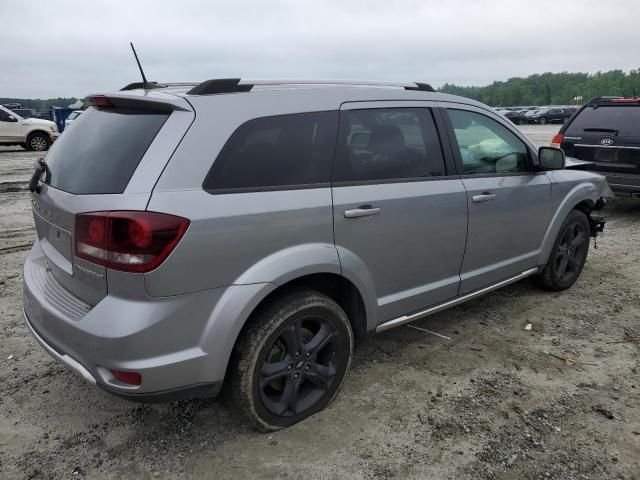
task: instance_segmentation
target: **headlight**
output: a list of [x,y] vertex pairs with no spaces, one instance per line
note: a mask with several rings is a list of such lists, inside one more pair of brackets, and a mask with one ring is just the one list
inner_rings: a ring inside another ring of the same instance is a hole
[[57,131],[57,126],[54,125],[49,127],[51,131],[51,132],[56,133],[57,133],[58,129]]

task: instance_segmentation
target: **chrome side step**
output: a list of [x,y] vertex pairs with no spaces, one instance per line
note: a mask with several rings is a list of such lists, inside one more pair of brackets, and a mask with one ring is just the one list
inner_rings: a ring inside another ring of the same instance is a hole
[[418,319],[423,318],[449,308],[460,304],[472,299],[483,295],[487,293],[523,279],[538,272],[538,267],[524,271],[517,275],[492,285],[456,298],[440,304],[415,313],[396,318],[381,324],[376,327],[376,333],[382,332],[411,322]]

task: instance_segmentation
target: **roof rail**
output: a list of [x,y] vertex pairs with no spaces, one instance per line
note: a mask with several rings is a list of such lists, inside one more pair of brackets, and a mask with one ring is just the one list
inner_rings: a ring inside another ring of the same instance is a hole
[[254,84],[246,83],[241,83],[241,79],[237,78],[228,78],[226,79],[215,79],[207,80],[197,85],[188,91],[187,93],[191,95],[204,95],[224,93],[243,92],[250,91]]
[[212,79],[201,83],[190,90],[186,93],[194,95],[202,95],[222,93],[243,92],[250,91],[253,86],[301,85],[336,85],[359,86],[371,86],[403,88],[407,90],[425,91],[432,92],[436,91],[429,84],[417,82],[398,82],[355,80],[332,80],[310,79],[268,80],[252,80],[246,79],[234,78],[232,79]]

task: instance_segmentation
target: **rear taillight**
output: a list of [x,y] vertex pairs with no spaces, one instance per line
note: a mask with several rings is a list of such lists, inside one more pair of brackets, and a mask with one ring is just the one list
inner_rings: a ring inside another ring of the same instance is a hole
[[558,133],[552,138],[550,146],[552,147],[559,148],[560,148],[563,141],[563,135],[562,133]]
[[106,97],[101,95],[95,95],[97,96],[93,96],[89,97],[89,101],[91,105],[98,107],[108,108],[114,106],[110,100]]
[[104,211],[79,214],[75,216],[75,251],[77,256],[88,261],[113,269],[122,271],[142,273],[151,271],[162,263],[177,244],[189,225],[189,219],[161,213],[140,211]]
[[614,99],[611,99],[611,102],[614,103],[640,103],[640,98],[618,98]]

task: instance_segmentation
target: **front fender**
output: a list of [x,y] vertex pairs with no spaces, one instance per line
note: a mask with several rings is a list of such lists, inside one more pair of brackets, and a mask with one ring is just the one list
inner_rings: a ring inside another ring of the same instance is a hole
[[[567,180],[572,178],[577,173],[584,173],[575,171],[569,172],[562,170],[551,172],[553,205],[558,205],[543,238],[541,252],[538,263],[540,267],[547,263],[552,250],[553,246],[563,222],[571,210],[581,202],[588,201],[594,204],[601,196],[602,183],[604,180],[600,177],[584,171],[585,177],[577,183],[574,181],[569,183]],[[568,178],[563,178],[568,174]]]

